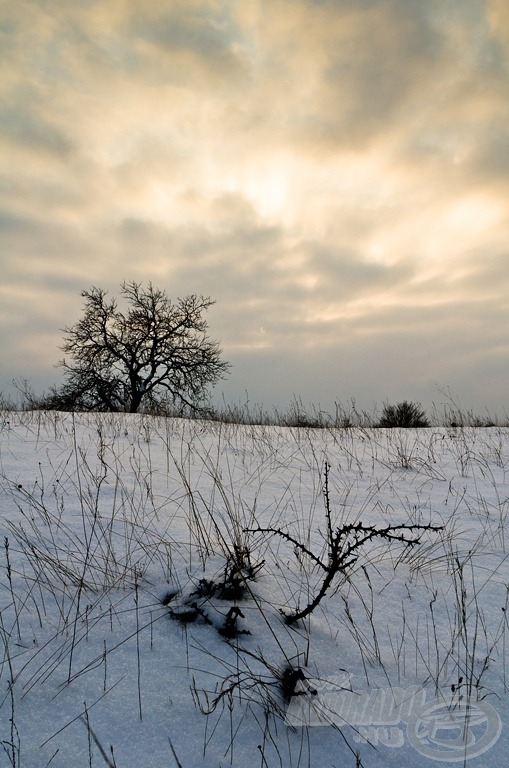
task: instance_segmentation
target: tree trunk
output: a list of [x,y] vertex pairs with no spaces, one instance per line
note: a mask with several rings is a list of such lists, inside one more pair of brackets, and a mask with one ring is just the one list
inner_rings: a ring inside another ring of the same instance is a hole
[[131,413],[137,413],[141,403],[142,398],[142,394],[136,393],[131,396],[128,412]]

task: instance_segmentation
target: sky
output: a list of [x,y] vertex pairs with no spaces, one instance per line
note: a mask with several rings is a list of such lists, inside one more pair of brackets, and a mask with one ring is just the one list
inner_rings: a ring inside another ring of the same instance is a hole
[[116,295],[122,280],[152,283],[174,299],[194,293],[212,297],[217,302],[209,311],[210,335],[221,342],[224,358],[232,364],[230,376],[216,387],[216,399],[284,408],[295,397],[328,409],[354,398],[360,408],[408,399],[429,407],[449,393],[466,408],[503,414],[509,411],[509,8],[507,0],[81,0],[0,0],[0,333],[2,341],[0,389],[9,394],[13,378],[29,378],[37,391],[60,379],[62,328],[78,321],[83,307],[80,292],[96,285]]

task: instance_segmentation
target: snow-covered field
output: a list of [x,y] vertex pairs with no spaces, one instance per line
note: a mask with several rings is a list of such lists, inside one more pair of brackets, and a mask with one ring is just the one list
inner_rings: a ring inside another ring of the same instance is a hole
[[[436,428],[419,430],[313,429],[243,426],[138,416],[6,412],[1,414],[0,693],[0,765],[22,768],[205,766],[424,766],[456,762],[480,767],[505,765],[509,747],[508,590],[509,430],[504,428]],[[398,529],[407,538],[421,538],[413,547],[375,535],[353,552],[352,562],[333,575],[324,597],[304,619],[289,625],[284,619],[314,602],[330,573],[332,538],[350,545],[369,527],[432,525],[441,530]]]

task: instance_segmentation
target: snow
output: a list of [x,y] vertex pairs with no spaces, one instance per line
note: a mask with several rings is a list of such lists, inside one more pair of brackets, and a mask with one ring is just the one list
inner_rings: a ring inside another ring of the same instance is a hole
[[[0,765],[28,768],[99,766],[261,766],[422,766],[456,761],[477,768],[504,764],[508,750],[508,592],[509,430],[504,428],[435,428],[415,430],[283,428],[124,415],[3,412],[0,416],[1,529],[0,580],[0,741]],[[432,525],[442,530],[419,531],[421,543],[412,547],[375,538],[365,547],[355,565],[337,576],[323,600],[304,621],[288,626],[283,617],[308,604],[319,589],[325,573],[309,555],[327,561],[324,473],[326,464],[333,528],[362,521],[365,526]],[[458,719],[469,703],[464,739],[433,742],[434,710],[445,703]],[[245,550],[240,593],[232,601],[223,592],[234,551]],[[282,684],[285,669],[301,670],[293,698],[285,697]],[[278,529],[303,545],[299,550],[282,535],[259,532],[260,528]],[[239,633],[230,639],[222,634],[228,614]],[[231,619],[232,605],[243,613]]]

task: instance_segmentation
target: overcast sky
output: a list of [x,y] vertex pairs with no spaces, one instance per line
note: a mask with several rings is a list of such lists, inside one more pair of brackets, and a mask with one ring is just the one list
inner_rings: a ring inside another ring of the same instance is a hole
[[29,377],[37,390],[59,380],[61,329],[80,318],[81,291],[95,285],[115,294],[121,280],[150,281],[174,298],[198,292],[217,300],[208,314],[211,335],[220,341],[233,370],[219,389],[228,400],[283,406],[295,396],[326,407],[355,398],[362,407],[408,399],[430,404],[444,401],[438,388],[449,388],[465,407],[502,413],[509,410],[509,4],[506,0],[69,0],[0,0],[1,107],[0,217],[2,374],[0,388],[7,392],[13,377]]

